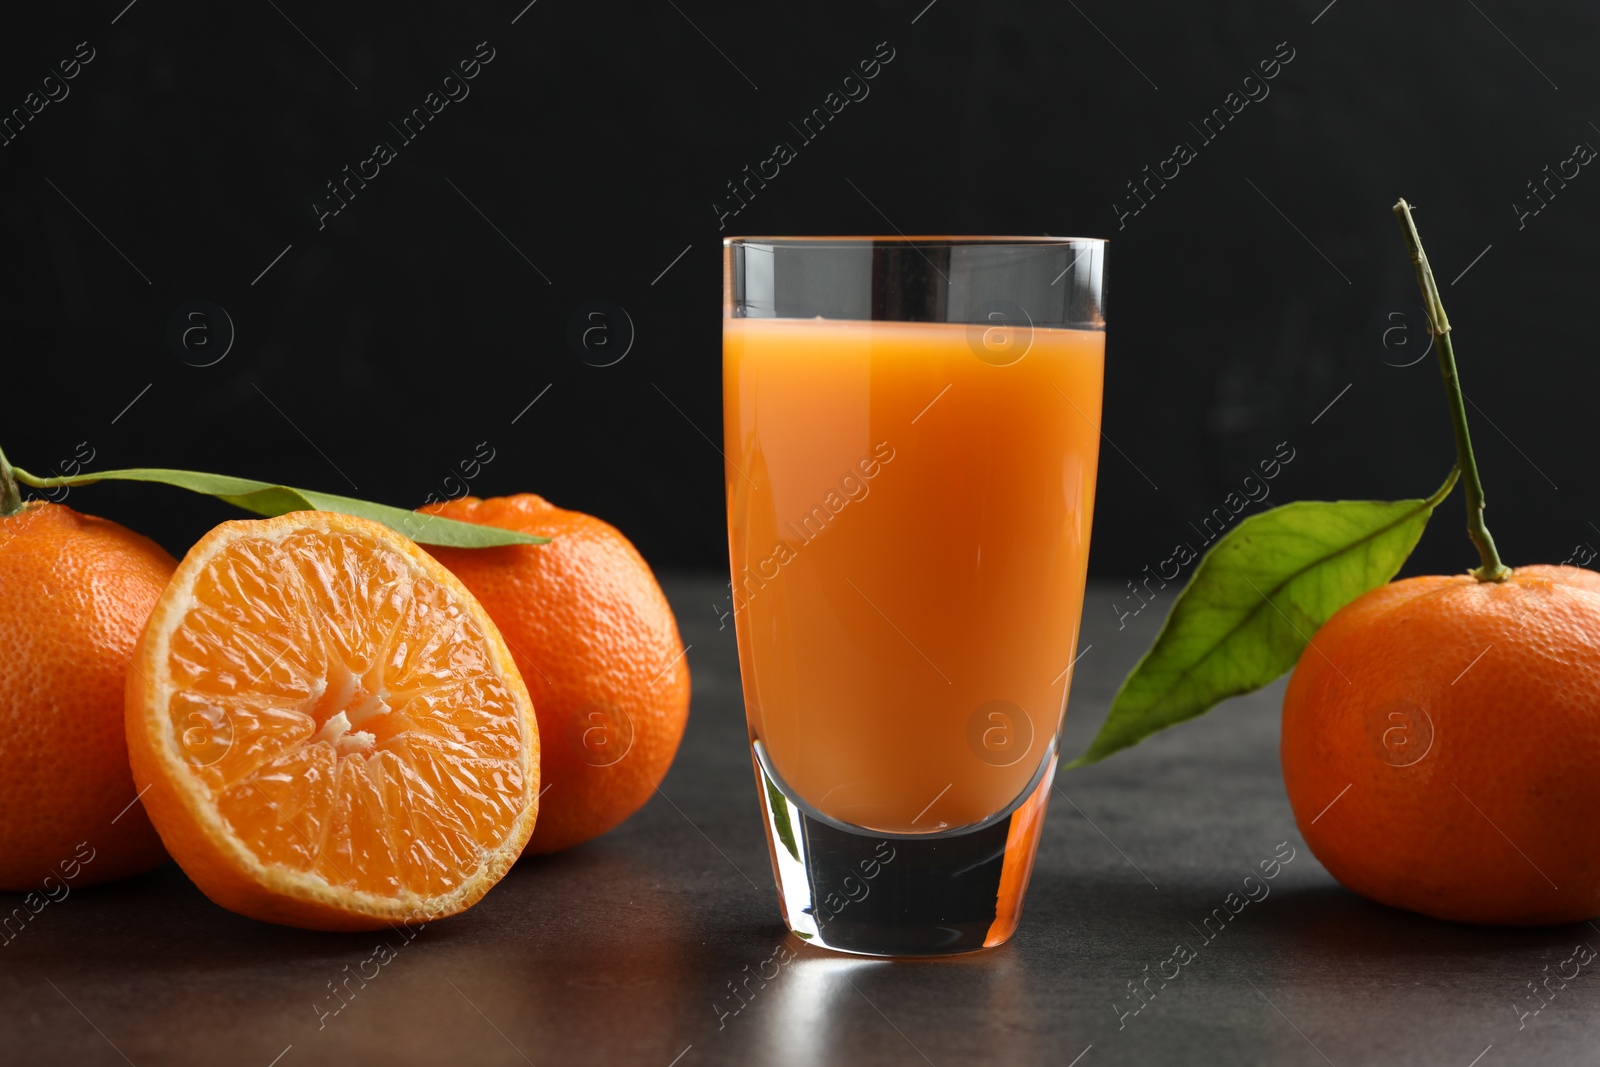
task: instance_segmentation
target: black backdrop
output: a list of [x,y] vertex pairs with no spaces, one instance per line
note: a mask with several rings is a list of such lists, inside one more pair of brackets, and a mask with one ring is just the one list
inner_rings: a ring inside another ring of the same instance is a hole
[[[93,452],[88,468],[155,464],[225,471],[404,504],[459,491],[463,461],[479,495],[529,490],[616,522],[659,569],[725,567],[719,440],[719,238],[732,233],[1070,233],[1112,237],[1106,435],[1091,567],[1105,577],[1136,578],[1286,442],[1295,456],[1273,483],[1273,499],[1426,495],[1446,473],[1453,455],[1438,377],[1415,318],[1416,290],[1389,207],[1399,194],[1413,200],[1451,312],[1496,533],[1509,562],[1561,561],[1600,537],[1594,457],[1593,245],[1600,181],[1573,151],[1600,142],[1595,6],[1454,0],[1398,5],[1357,0],[1192,4],[893,2],[760,5],[674,0],[597,4],[550,0],[417,6],[100,0],[13,15],[0,47],[0,109],[39,112],[12,122],[0,151],[5,270],[1,440],[15,462],[41,473]],[[69,503],[146,531],[178,553],[230,509],[168,489],[104,485],[74,490]],[[618,344],[632,321],[632,348],[611,367],[585,364],[567,340],[576,310],[606,300]],[[1472,562],[1455,498],[1431,529],[1411,569],[1458,569]],[[782,141],[798,153],[719,231],[727,184]],[[846,88],[857,96],[806,144],[790,125]],[[185,347],[169,338],[169,323],[194,300],[209,312]],[[373,175],[335,215],[328,186],[349,168]],[[410,142],[396,126],[432,94],[439,111]],[[862,60],[893,52],[865,86],[843,81]],[[213,305],[233,322],[232,349],[210,367],[226,332]],[[366,163],[381,140],[395,157]],[[1166,163],[1184,141],[1194,158]]]

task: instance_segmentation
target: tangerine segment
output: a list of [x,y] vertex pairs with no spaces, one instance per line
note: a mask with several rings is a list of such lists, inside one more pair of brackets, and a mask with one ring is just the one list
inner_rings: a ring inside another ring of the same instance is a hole
[[247,915],[318,929],[363,929],[454,914],[475,902],[510,867],[532,831],[538,805],[538,736],[530,699],[500,634],[471,593],[437,562],[401,536],[373,522],[330,513],[309,512],[220,525],[190,551],[155,608],[128,677],[128,732],[135,777],[158,831],[181,866],[214,901]]

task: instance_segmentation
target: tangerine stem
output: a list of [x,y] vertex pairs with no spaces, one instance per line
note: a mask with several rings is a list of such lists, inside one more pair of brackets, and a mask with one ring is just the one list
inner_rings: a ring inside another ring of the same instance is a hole
[[1401,197],[1392,209],[1398,221],[1417,276],[1429,319],[1429,330],[1436,340],[1440,370],[1443,379],[1466,497],[1467,531],[1480,556],[1481,565],[1470,572],[1480,581],[1504,581],[1512,572],[1501,560],[1484,519],[1486,503],[1467,424],[1464,400],[1454,357],[1449,324],[1431,268],[1424,251],[1409,204]]
[[13,515],[20,511],[23,505],[19,487],[13,474],[13,470],[5,456],[4,452],[0,449],[0,518]]

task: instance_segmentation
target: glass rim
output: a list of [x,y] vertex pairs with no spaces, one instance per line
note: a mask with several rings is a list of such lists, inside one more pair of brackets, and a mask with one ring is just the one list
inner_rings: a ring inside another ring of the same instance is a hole
[[782,244],[800,247],[813,246],[863,247],[878,244],[915,246],[920,245],[977,246],[1032,246],[1047,247],[1080,244],[1109,245],[1108,238],[1040,235],[898,235],[811,235],[731,236],[721,239],[724,247],[752,244]]

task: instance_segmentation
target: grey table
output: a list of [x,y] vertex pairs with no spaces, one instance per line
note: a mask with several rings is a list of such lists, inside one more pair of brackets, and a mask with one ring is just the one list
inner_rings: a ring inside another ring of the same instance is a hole
[[[1536,1001],[1531,991],[1583,942],[1600,946],[1597,928],[1485,929],[1446,924],[1373,905],[1337,887],[1299,838],[1282,787],[1276,752],[1281,686],[1232,703],[1100,765],[1058,778],[1020,931],[1001,949],[942,961],[892,962],[840,957],[810,948],[782,928],[755,802],[731,627],[719,629],[720,582],[709,578],[666,581],[691,651],[695,701],[684,746],[658,797],[616,832],[565,854],[522,863],[473,911],[402,936],[314,934],[257,923],[212,906],[173,865],[124,883],[78,891],[43,910],[0,951],[0,1063],[307,1065],[312,1064],[795,1064],[1306,1064],[1474,1065],[1592,1063],[1600,1052],[1600,982],[1589,970]],[[1079,752],[1094,732],[1117,683],[1150,640],[1167,605],[1158,602],[1119,629],[1110,586],[1090,593],[1064,749]],[[1284,843],[1296,852],[1260,901],[1248,904],[1219,936],[1203,938],[1201,921]],[[329,990],[374,957],[380,939],[392,944],[375,976],[338,1001]],[[729,986],[791,951],[795,955],[764,988],[752,980],[737,1015]],[[1176,980],[1130,987],[1161,969],[1180,941],[1195,955]],[[6,912],[21,898],[0,893]]]

